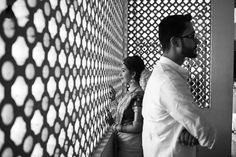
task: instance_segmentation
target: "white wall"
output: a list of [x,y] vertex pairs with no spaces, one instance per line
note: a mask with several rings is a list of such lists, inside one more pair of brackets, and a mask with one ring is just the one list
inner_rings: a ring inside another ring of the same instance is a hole
[[234,0],[212,0],[212,51],[211,74],[211,108],[208,110],[206,110],[206,115],[212,122],[215,126],[217,130],[217,140],[215,145],[213,149],[209,151],[210,150],[200,148],[198,157],[231,157],[231,138],[232,104],[233,80],[233,52],[234,22]]

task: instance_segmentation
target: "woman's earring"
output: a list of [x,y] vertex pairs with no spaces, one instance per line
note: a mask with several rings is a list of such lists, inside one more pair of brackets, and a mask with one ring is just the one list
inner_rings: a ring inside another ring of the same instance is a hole
[[128,92],[130,85],[128,82],[126,85],[126,89]]

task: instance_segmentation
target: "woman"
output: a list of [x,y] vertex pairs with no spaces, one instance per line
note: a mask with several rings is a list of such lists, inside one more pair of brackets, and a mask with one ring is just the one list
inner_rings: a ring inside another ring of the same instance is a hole
[[[112,126],[113,130],[117,131],[118,157],[143,157],[142,146],[142,121],[143,121],[141,113],[142,105],[142,99],[144,93],[139,83],[140,78],[141,74],[145,67],[143,61],[140,57],[136,56],[132,56],[124,59],[120,74],[120,76],[122,83],[128,86],[128,90],[124,96],[118,104],[114,117],[112,119],[111,112],[109,118],[107,119],[108,123]],[[111,87],[111,94],[110,98],[113,102],[115,99],[115,94],[116,94],[115,90]]]

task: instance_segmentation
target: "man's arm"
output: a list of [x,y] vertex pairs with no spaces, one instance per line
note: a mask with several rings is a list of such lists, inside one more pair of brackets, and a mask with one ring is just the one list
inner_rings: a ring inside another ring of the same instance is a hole
[[186,82],[177,82],[177,83],[172,80],[173,81],[168,81],[166,82],[161,90],[161,92],[163,96],[161,99],[161,103],[166,107],[166,109],[173,118],[177,121],[185,128],[189,131],[190,134],[197,138],[200,145],[205,147],[212,148],[215,142],[215,137],[216,135],[215,130],[202,114],[200,110],[196,104],[194,102],[193,98]]

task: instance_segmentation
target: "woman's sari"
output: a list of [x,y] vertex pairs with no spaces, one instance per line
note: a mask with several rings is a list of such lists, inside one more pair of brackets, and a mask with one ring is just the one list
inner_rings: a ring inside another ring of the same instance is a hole
[[[123,126],[132,124],[134,120],[134,110],[138,107],[142,107],[141,104],[143,104],[139,102],[140,106],[135,106],[137,99],[141,100],[142,102],[143,95],[144,93],[140,86],[136,88],[132,91],[127,92],[126,94],[119,103],[117,107],[116,118],[116,123],[121,125]],[[118,155],[120,157],[141,157],[143,156],[142,147],[142,132],[136,133],[117,132]]]

